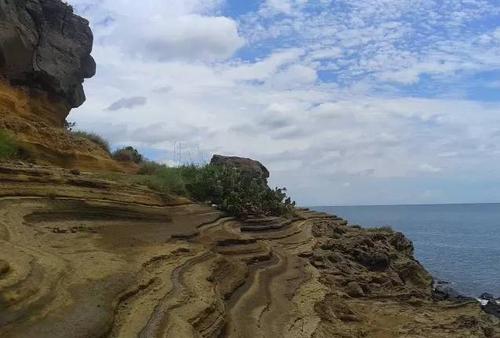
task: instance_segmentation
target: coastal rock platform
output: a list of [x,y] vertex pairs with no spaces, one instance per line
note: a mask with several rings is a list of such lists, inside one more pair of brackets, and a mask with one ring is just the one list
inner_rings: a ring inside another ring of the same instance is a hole
[[[167,199],[143,187],[86,173],[77,173],[62,169],[21,165],[1,165],[0,170],[0,337],[362,337],[500,337],[500,320],[482,311],[478,302],[435,301],[432,296],[432,278],[413,257],[413,245],[404,235],[385,228],[369,230],[346,225],[346,221],[334,216],[300,208],[292,221],[264,220],[257,232],[247,228],[247,224],[226,216],[213,208],[181,198]],[[260,221],[253,219],[250,225],[258,226]]]

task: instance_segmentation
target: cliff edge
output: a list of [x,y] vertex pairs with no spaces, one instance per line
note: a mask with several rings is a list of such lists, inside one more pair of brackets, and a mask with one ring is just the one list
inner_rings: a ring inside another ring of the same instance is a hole
[[94,143],[82,138],[76,137],[64,128],[67,117],[71,109],[80,106],[85,100],[83,85],[84,79],[92,77],[96,71],[96,64],[91,55],[93,37],[88,21],[74,14],[72,7],[59,0],[0,0],[0,129],[10,132],[22,150],[24,159],[34,163],[51,164],[68,168],[78,168],[96,170],[121,170],[121,166],[111,160],[109,153]]
[[68,109],[80,106],[86,100],[82,84],[85,78],[89,78],[95,75],[96,69],[95,61],[90,54],[92,50],[93,36],[87,20],[73,14],[73,9],[59,0],[18,0],[14,1],[0,0],[0,73],[12,84],[45,91],[57,100],[63,102]]

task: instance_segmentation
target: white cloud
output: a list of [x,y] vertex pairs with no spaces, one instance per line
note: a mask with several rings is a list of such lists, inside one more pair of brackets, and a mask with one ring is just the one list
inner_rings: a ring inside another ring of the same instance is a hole
[[273,77],[269,80],[269,84],[281,88],[299,88],[304,86],[313,84],[317,79],[317,73],[314,68],[302,65],[296,64],[289,67],[278,73]]
[[220,6],[220,1],[208,0],[210,1],[190,0],[186,1],[176,0],[165,2],[160,1],[106,0],[101,2],[85,0],[87,1],[75,1],[77,9],[81,9],[82,14],[91,16],[97,44],[111,46],[115,45],[120,47],[125,57],[135,56],[149,60],[163,61],[176,60],[200,60],[205,61],[227,59],[245,43],[244,39],[239,36],[237,23],[231,18],[209,14]]
[[278,11],[289,13],[292,9],[292,2],[289,0],[267,0],[266,3],[268,6]]
[[423,172],[432,173],[438,173],[442,171],[442,169],[440,168],[427,163],[424,163],[419,166],[419,170]]
[[234,80],[242,80],[246,81],[257,80],[266,80],[277,73],[281,69],[286,66],[298,61],[304,53],[302,49],[295,48],[275,52],[263,60],[248,64],[243,64],[229,65],[223,72],[224,77]]
[[[115,144],[132,144],[155,153],[158,160],[173,163],[192,159],[208,158],[214,152],[252,157],[263,161],[271,170],[273,184],[287,186],[298,201],[305,204],[326,203],[413,202],[399,190],[398,182],[415,185],[413,196],[418,196],[417,189],[433,189],[414,182],[427,177],[445,177],[459,181],[465,177],[477,176],[495,178],[500,169],[500,151],[491,135],[497,135],[500,122],[500,103],[475,101],[456,94],[455,89],[465,82],[459,77],[462,72],[483,72],[500,68],[500,42],[492,42],[497,31],[491,29],[468,34],[467,22],[487,14],[488,2],[478,1],[464,7],[451,0],[442,1],[443,11],[438,11],[438,0],[384,0],[328,1],[269,1],[256,12],[248,14],[239,21],[222,16],[222,1],[181,0],[159,1],[106,0],[101,2],[74,0],[80,12],[91,19],[96,37],[94,55],[98,64],[98,75],[85,84],[88,101],[70,116],[80,127],[94,130],[109,138]],[[105,108],[124,98],[145,98],[145,104],[112,112]],[[406,85],[418,86],[426,76],[436,80],[430,95],[403,91]],[[262,57],[241,59],[232,56],[238,48],[257,50]],[[308,6],[317,6],[322,12],[321,18],[304,10]],[[432,25],[440,25],[440,31],[435,31]],[[107,16],[114,18],[105,25]]]
[[273,14],[271,12],[290,14],[300,6],[308,2],[308,0],[265,0],[261,13],[263,12],[267,15]]
[[[108,43],[120,43],[124,51],[128,54],[159,61],[178,60],[199,60],[206,61],[229,58],[237,50],[244,45],[244,40],[238,35],[236,23],[232,20],[224,17],[209,17],[198,15],[184,15],[171,20],[164,20],[152,21],[147,25],[131,20],[122,21],[109,35],[102,38]],[[125,35],[121,31],[129,29],[129,34]],[[132,31],[129,27],[135,27]]]

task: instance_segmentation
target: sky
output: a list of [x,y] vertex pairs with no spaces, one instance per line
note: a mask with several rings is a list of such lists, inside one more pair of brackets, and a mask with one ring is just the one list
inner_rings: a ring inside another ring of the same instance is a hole
[[247,157],[261,161],[271,172],[271,185],[287,187],[290,195],[301,205],[342,205],[500,202],[500,3],[495,0],[132,0],[69,0],[76,12],[89,20],[94,33],[94,56],[98,66],[97,76],[85,81],[86,103],[71,113],[69,119],[82,129],[99,133],[115,147],[134,145],[150,159],[173,165],[181,163],[205,163],[214,153]]

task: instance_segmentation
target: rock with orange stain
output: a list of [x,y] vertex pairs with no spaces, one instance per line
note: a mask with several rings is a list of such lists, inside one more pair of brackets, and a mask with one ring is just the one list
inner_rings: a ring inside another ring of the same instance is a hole
[[82,84],[85,78],[90,78],[95,74],[96,68],[95,62],[90,54],[92,49],[93,37],[88,21],[74,14],[72,7],[59,0],[18,0],[14,1],[0,1],[0,73],[13,84],[40,89],[56,97],[67,106],[67,112],[71,108],[80,106],[85,100]]

